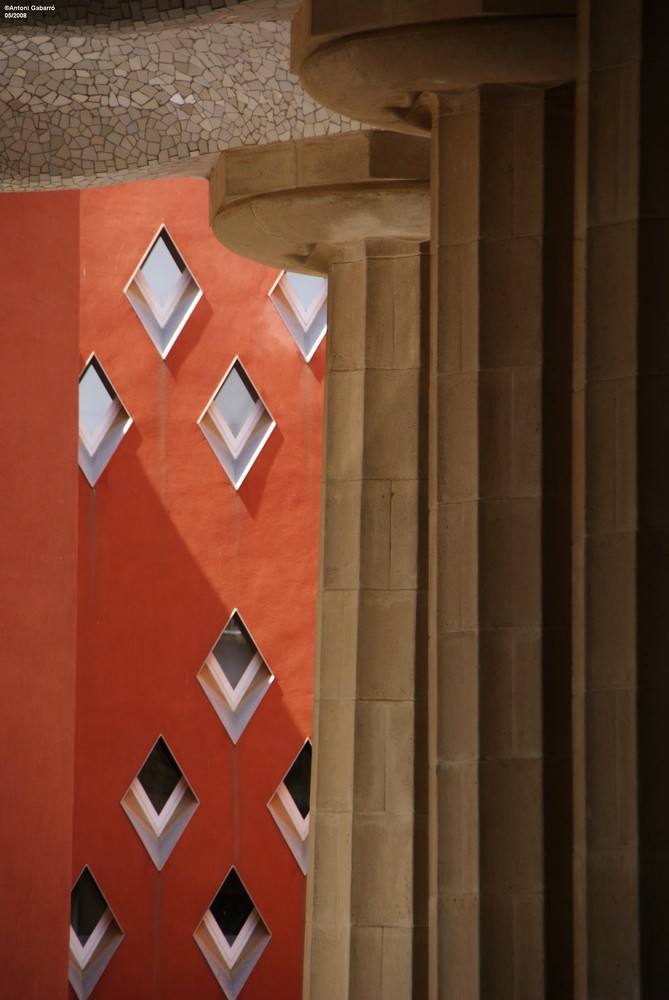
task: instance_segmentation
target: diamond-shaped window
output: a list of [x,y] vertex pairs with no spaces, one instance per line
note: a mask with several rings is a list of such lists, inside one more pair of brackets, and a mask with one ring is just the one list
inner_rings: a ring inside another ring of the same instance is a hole
[[86,1000],[99,980],[123,938],[123,934],[117,922],[89,868],[85,866],[71,891],[71,911],[69,973],[69,981],[79,1000]]
[[274,421],[240,361],[236,358],[215,392],[198,423],[219,461],[236,489],[239,488],[275,426]]
[[233,742],[237,743],[242,733],[273,680],[273,676],[244,623],[239,612],[235,610],[198,674],[198,680]]
[[269,295],[306,361],[310,361],[327,330],[327,299],[328,287],[327,278],[302,274],[295,272],[283,271],[270,291]]
[[236,1000],[270,939],[271,935],[238,874],[233,866],[228,873],[194,934],[196,942],[228,1000]]
[[132,421],[98,359],[92,354],[79,377],[79,464],[90,485],[94,486],[131,425]]
[[202,290],[186,264],[166,228],[162,226],[125,289],[125,293],[144,327],[154,343],[162,358],[166,357],[202,295]]
[[311,776],[312,744],[308,739],[300,751],[267,805],[303,873],[307,874],[310,803],[310,784]]
[[165,741],[161,735],[155,744],[121,802],[122,806],[155,865],[161,870],[192,816],[199,803]]

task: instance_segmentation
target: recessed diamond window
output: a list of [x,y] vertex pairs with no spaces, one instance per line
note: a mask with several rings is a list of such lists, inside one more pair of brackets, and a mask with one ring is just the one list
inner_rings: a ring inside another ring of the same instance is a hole
[[90,485],[94,486],[122,440],[132,421],[98,359],[92,354],[79,377],[79,464]]
[[275,426],[275,423],[238,357],[236,358],[198,422],[200,427],[235,488],[239,488]]
[[307,874],[310,803],[310,784],[311,776],[312,744],[308,739],[300,751],[267,805],[303,873]]
[[229,872],[195,932],[194,936],[197,944],[228,1000],[236,999],[254,968],[271,937],[270,933],[234,867]]
[[198,801],[165,741],[161,735],[155,744],[121,802],[123,808],[157,868],[162,869],[198,805]]
[[239,612],[235,610],[198,674],[198,680],[233,742],[237,743],[242,733],[273,680],[273,676],[244,623]]
[[166,357],[202,295],[202,291],[164,225],[155,237],[142,261],[125,289],[125,293],[143,325],[157,348],[162,358]]
[[327,300],[328,284],[326,278],[285,271],[279,277],[270,291],[269,295],[307,362],[309,362],[327,331]]
[[86,1000],[99,980],[123,938],[123,934],[117,922],[89,868],[85,866],[71,891],[71,907],[69,981],[79,1000]]

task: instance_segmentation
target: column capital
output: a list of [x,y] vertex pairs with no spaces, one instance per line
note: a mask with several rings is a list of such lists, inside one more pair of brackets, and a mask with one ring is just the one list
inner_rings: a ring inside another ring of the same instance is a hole
[[217,238],[233,251],[266,264],[292,270],[327,272],[334,260],[377,255],[396,256],[407,243],[414,245],[429,238],[430,214],[430,142],[422,137],[372,131],[307,140],[292,141],[260,148],[231,150],[222,153],[210,179],[210,223]]
[[293,25],[291,64],[309,93],[322,103],[352,118],[409,132],[429,131],[429,117],[410,113],[421,94],[466,91],[487,84],[555,85],[576,78],[576,23],[573,0],[527,0],[513,5],[514,12],[511,16],[499,0],[470,0],[466,2],[435,0],[393,5],[363,0],[355,4],[333,5],[326,0],[304,0]]

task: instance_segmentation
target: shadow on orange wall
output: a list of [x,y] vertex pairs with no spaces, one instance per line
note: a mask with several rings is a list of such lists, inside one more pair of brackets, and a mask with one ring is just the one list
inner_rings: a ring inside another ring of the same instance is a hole
[[[245,585],[243,570],[218,594],[197,564],[130,448],[123,457],[123,472],[92,490],[82,481],[80,489],[79,645],[78,649],[73,881],[85,863],[90,866],[126,936],[95,991],[100,1000],[126,995],[181,1000],[186,995],[216,998],[222,994],[191,936],[232,863],[236,867],[274,937],[243,991],[248,1000],[274,997],[295,1000],[300,996],[305,881],[266,806],[310,730],[314,600],[305,594],[298,609],[312,624],[301,623],[301,643],[289,619],[296,609],[293,595],[283,595],[277,578],[276,603],[286,611],[287,626],[276,613],[269,627],[256,591]],[[163,735],[201,803],[161,873],[156,870],[119,803],[159,734]],[[231,612],[237,604],[276,678],[235,747],[195,678]],[[122,517],[110,510],[123,497]],[[281,578],[280,567],[262,570]]]
[[[230,867],[234,864],[273,936],[243,991],[244,1000],[298,1000],[301,994],[305,880],[266,806],[311,729],[322,408],[322,348],[308,367],[267,296],[277,272],[235,257],[216,242],[208,227],[205,183],[190,180],[121,186],[81,193],[81,364],[94,349],[134,422],[93,491],[79,475],[79,606],[73,880],[88,863],[126,936],[95,990],[97,1000],[220,998],[222,993],[192,936]],[[163,362],[122,291],[161,224],[165,224],[205,294]],[[161,873],[157,871],[119,803],[161,733],[200,802]],[[237,354],[278,424],[238,492],[234,489],[196,422]],[[197,681],[197,674],[236,607],[276,678],[235,747]]]

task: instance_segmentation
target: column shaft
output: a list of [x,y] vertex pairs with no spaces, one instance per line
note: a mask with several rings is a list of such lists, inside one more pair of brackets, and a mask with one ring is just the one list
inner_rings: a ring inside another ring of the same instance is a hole
[[426,455],[427,393],[426,342],[429,254],[421,252],[430,229],[429,142],[424,138],[376,131],[223,154],[210,181],[212,223],[219,238],[234,250],[278,266],[330,275],[314,722],[314,756],[307,907],[304,996],[310,1000],[403,1000],[426,995],[427,806],[426,801]]
[[[569,788],[570,469],[569,456],[571,289],[571,90],[558,90],[550,100],[541,91],[519,87],[484,87],[465,95],[434,99],[432,330],[430,366],[430,521],[432,566],[430,575],[431,945],[431,997],[535,1000],[568,996],[570,987],[571,907],[570,890],[571,818]],[[563,811],[555,806],[555,793],[562,787]]]
[[424,735],[425,731],[425,405],[425,355],[421,324],[425,261],[416,244],[386,256],[383,249],[334,263],[330,276],[322,528],[314,736],[316,756],[312,878],[308,887],[305,995],[311,1000],[342,998],[398,1000],[426,994],[423,980],[426,912],[413,901],[425,898],[426,852]]
[[665,605],[669,576],[669,498],[666,451],[669,420],[669,363],[666,284],[669,250],[668,154],[658,132],[666,118],[669,70],[666,52],[669,12],[661,0],[632,2],[593,0],[584,6],[580,36],[578,184],[579,189],[575,393],[575,509],[583,512],[575,531],[575,757],[577,825],[576,905],[578,952],[576,994],[579,1000],[658,1000],[666,995],[669,976],[667,889],[669,882],[669,817],[664,775],[668,746],[669,685],[666,674],[669,629]]

